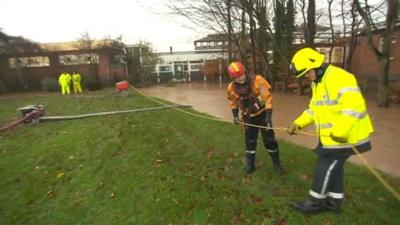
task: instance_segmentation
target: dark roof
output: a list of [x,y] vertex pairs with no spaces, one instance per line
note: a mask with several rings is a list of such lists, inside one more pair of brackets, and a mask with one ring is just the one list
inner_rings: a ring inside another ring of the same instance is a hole
[[[324,26],[316,24],[315,27],[316,25],[316,32],[324,32],[329,30],[331,28],[327,26]],[[303,32],[305,26],[304,22],[303,24],[297,25],[295,27],[295,32]]]
[[228,39],[226,34],[210,34],[205,37],[194,41],[195,42],[199,42],[216,41],[227,41]]

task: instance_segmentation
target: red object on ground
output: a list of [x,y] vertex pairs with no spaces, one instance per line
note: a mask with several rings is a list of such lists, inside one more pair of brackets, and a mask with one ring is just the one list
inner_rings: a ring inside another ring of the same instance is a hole
[[127,81],[120,81],[122,82],[118,82],[117,81],[116,86],[119,91],[120,92],[126,90],[128,90],[128,86],[129,86]]

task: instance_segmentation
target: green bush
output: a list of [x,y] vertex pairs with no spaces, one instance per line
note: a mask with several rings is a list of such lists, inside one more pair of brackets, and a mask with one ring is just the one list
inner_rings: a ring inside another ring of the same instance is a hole
[[45,77],[41,82],[42,90],[49,92],[54,92],[59,90],[59,86],[58,81],[54,78],[49,77]]
[[0,81],[0,94],[4,94],[9,92],[8,91],[6,87],[2,81]]
[[84,83],[84,87],[88,89],[89,90],[93,91],[94,90],[100,90],[102,89],[102,85],[101,84],[97,79],[92,77],[87,77],[89,78],[85,79],[83,83]]

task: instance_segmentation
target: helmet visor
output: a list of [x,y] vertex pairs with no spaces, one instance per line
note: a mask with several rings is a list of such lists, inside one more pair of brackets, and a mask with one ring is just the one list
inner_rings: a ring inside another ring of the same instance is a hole
[[307,68],[304,68],[300,70],[297,70],[293,62],[292,64],[291,62],[290,66],[290,70],[292,74],[293,74],[298,78],[302,76],[303,74],[307,72],[307,70],[306,72]]

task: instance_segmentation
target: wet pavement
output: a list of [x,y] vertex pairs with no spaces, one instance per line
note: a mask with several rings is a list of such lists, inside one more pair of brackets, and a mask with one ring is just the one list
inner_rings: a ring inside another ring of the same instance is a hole
[[[390,108],[378,108],[376,102],[367,99],[368,111],[372,119],[375,131],[372,137],[372,141],[373,149],[363,155],[372,166],[400,178],[400,104],[394,105],[393,103]],[[178,104],[190,105],[197,111],[204,112],[222,119],[232,120],[232,114],[226,98],[226,84],[204,83],[198,83],[178,84],[172,87],[162,86],[140,89],[150,96],[158,97]],[[273,94],[273,119],[274,127],[288,127],[296,117],[300,115],[307,106],[310,98],[307,96],[300,96],[292,94],[285,95],[279,91]],[[278,130],[276,132],[278,139],[282,139],[311,149],[315,147],[317,143],[317,138],[303,135],[291,136],[282,131]],[[351,156],[350,161],[356,163],[361,163],[356,156]],[[305,131],[312,131],[314,126],[309,126]]]

